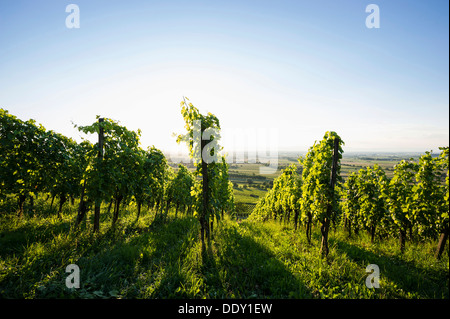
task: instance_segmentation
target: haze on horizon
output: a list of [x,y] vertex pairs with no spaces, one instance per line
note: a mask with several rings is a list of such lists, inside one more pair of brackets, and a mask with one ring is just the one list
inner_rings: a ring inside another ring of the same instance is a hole
[[[90,125],[98,115],[118,120],[129,129],[142,131],[141,142],[144,148],[152,145],[169,152],[187,147],[177,145],[172,133],[184,133],[184,125],[180,110],[180,103],[184,95],[203,113],[211,112],[219,118],[222,129],[251,129],[277,132],[278,150],[304,152],[328,130],[336,131],[345,142],[345,152],[438,152],[438,146],[449,146],[449,1],[418,2],[381,0],[372,2],[357,0],[329,1],[259,1],[255,0],[209,1],[136,1],[116,2],[100,0],[44,1],[19,0],[0,2],[0,107],[24,120],[32,118],[50,129],[80,141],[81,134],[72,125]],[[376,3],[380,10],[380,28],[366,28],[366,5]],[[80,8],[80,28],[68,29],[65,23],[68,14],[64,11],[71,2]]]

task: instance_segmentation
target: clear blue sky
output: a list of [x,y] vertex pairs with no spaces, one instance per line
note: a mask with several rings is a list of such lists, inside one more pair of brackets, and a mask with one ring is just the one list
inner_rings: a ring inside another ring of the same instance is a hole
[[[97,114],[118,120],[129,129],[142,129],[142,146],[154,145],[164,150],[172,149],[176,143],[171,133],[184,131],[179,104],[185,95],[203,112],[211,112],[219,117],[223,129],[244,128],[278,129],[280,149],[305,151],[328,130],[334,130],[345,140],[347,151],[425,151],[449,145],[449,5],[447,0],[413,1],[348,0],[344,1],[266,1],[262,0],[216,1],[102,1],[98,0],[46,1],[0,0],[0,106],[22,119],[33,118],[46,127],[79,140],[79,133],[72,127],[72,121],[80,125],[93,123]],[[80,9],[80,29],[66,29],[66,5],[76,3]],[[380,7],[380,29],[368,29],[364,23],[368,14],[365,9],[372,2]]]

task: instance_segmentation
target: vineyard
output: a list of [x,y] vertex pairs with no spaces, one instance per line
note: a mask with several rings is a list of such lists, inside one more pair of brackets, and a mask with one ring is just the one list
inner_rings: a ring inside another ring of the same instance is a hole
[[[246,204],[236,201],[228,164],[221,154],[219,119],[212,114],[203,115],[185,98],[181,103],[181,114],[185,122],[185,132],[176,136],[178,143],[186,143],[194,168],[181,165],[173,169],[162,151],[154,147],[143,150],[139,143],[140,131],[131,131],[114,120],[99,117],[90,126],[76,126],[80,132],[98,137],[98,143],[90,143],[87,138],[80,143],[45,128],[32,120],[24,121],[0,108],[0,297],[12,298],[449,298],[449,251],[447,243],[449,232],[449,147],[440,147],[440,155],[427,152],[417,160],[401,160],[394,167],[391,177],[377,164],[353,172],[345,179],[340,175],[344,141],[334,132],[326,132],[323,138],[310,147],[306,155],[284,169],[267,192],[256,203]],[[68,264],[78,264],[81,274],[80,288],[68,288],[65,283]],[[379,289],[365,285],[368,264],[376,264],[380,270]],[[247,219],[239,215],[239,210],[251,212]]]
[[[435,257],[439,259],[442,255],[449,232],[449,223],[448,214],[449,206],[448,147],[442,147],[440,155],[434,158],[429,151],[422,155],[417,164],[412,160],[403,160],[394,167],[393,177],[388,179],[384,170],[378,164],[352,173],[344,183],[339,173],[340,169],[339,160],[342,156],[341,139],[333,132],[327,132],[323,140],[311,147],[305,157],[299,159],[302,170],[301,176],[297,171],[296,165],[292,165],[283,171],[281,176],[274,181],[274,186],[265,197],[259,202],[251,216],[255,221],[278,220],[282,223],[293,223],[295,230],[300,222],[306,226],[305,232],[308,242],[310,242],[312,224],[319,224],[322,234],[322,246],[321,251],[324,255],[328,255],[327,238],[331,222],[336,227],[342,226],[348,233],[348,238],[362,230],[370,232],[370,240],[373,244],[377,236],[380,241],[390,237],[398,236],[400,253],[404,251],[407,237],[411,240],[427,240],[440,238],[436,250]],[[336,172],[335,182],[333,179],[332,168]],[[333,152],[333,141],[335,145]]]

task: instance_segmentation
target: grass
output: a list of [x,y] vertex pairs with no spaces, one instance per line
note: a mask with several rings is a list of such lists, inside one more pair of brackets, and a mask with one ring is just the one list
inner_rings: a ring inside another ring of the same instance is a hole
[[239,187],[234,189],[235,202],[251,203],[255,203],[256,204],[260,199],[264,197],[267,191],[266,189],[261,189],[257,187],[247,187],[245,188],[241,187]]
[[[313,230],[312,245],[307,244],[302,227],[296,231],[290,226],[273,222],[259,223],[247,220],[238,223],[228,217],[215,226],[214,237],[203,252],[199,238],[199,223],[194,217],[176,216],[170,211],[167,223],[155,221],[153,211],[143,210],[140,220],[136,222],[136,209],[132,206],[122,212],[118,224],[111,228],[110,217],[103,210],[101,228],[98,234],[92,234],[92,214],[78,230],[74,230],[75,207],[67,207],[59,220],[44,200],[38,200],[34,217],[30,212],[20,221],[11,213],[0,211],[0,297],[5,298],[290,298],[449,298],[449,265],[448,248],[440,262],[432,257],[436,242],[408,243],[405,253],[401,256],[395,239],[372,243],[365,233],[349,239],[342,231],[330,232],[330,253],[327,259],[319,257],[320,235],[317,229]],[[65,267],[73,262],[79,266],[81,287],[77,289],[65,288]],[[365,286],[367,264],[377,264],[380,269],[380,289],[370,289]]]

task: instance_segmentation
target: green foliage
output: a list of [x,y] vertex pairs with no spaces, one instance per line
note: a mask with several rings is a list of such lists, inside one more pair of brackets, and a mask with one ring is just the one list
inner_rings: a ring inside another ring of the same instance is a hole
[[97,142],[87,154],[90,163],[85,176],[87,183],[86,191],[87,195],[95,201],[108,201],[113,197],[115,198],[129,196],[133,196],[134,187],[138,179],[139,151],[139,141],[140,131],[136,132],[130,131],[113,120],[105,118],[103,122],[95,122],[91,125],[78,127],[79,130],[85,133],[98,134],[103,127],[103,150],[104,148],[103,158],[98,158],[99,146]]
[[[211,147],[209,155],[213,157],[216,156],[214,162],[218,162],[217,153],[215,150],[220,151],[221,147],[217,144],[220,137],[220,124],[218,118],[209,112],[206,116],[202,115],[199,111],[191,102],[187,103],[188,98],[184,98],[180,104],[181,108],[181,113],[185,122],[185,128],[187,132],[186,134],[181,134],[177,135],[177,143],[185,142],[188,145],[190,157],[194,159],[194,163],[196,163],[198,173],[201,174],[201,161],[205,156],[207,154],[201,154],[201,140],[206,129],[210,134],[211,132],[210,139],[211,143],[208,143]],[[210,131],[214,129],[214,132]]]
[[188,208],[190,209],[193,204],[193,198],[191,194],[191,189],[194,185],[195,181],[194,175],[183,165],[179,163],[177,173],[172,176],[168,181],[166,191],[166,200],[169,206],[171,202],[176,208],[177,212],[179,207]]
[[413,195],[414,189],[414,180],[418,167],[412,160],[409,161],[403,160],[398,164],[394,166],[394,175],[389,184],[386,184],[383,188],[383,197],[385,198],[392,221],[400,232],[405,232],[412,225],[414,218],[414,199]]
[[[224,157],[220,157],[219,153],[222,148],[218,143],[220,139],[220,124],[218,118],[212,114],[202,115],[196,107],[191,103],[186,103],[187,97],[181,103],[181,113],[185,122],[186,134],[181,134],[177,136],[177,143],[183,142],[188,145],[190,157],[193,158],[196,169],[195,176],[204,175],[203,169],[207,170],[207,186],[203,184],[203,179],[195,183],[191,189],[191,195],[194,200],[194,207],[201,225],[203,235],[203,230],[209,231],[209,221],[215,217],[219,219],[223,210],[229,210],[230,214],[234,209],[234,197],[232,187],[228,177],[228,167]],[[207,141],[202,149],[202,140]],[[205,208],[204,197],[208,200]]]
[[139,168],[138,180],[135,185],[134,195],[137,202],[147,202],[152,207],[163,201],[166,186],[169,172],[169,166],[163,152],[153,146],[145,152],[141,151],[142,154]]
[[234,196],[233,185],[229,178],[228,170],[229,166],[224,156],[221,157],[221,162],[218,163],[213,167],[214,171],[213,179],[213,202],[214,202],[213,206],[216,218],[219,219],[219,213],[222,213],[221,216],[223,217],[223,211],[226,211],[232,214],[235,212],[235,201]]
[[[418,225],[418,231],[419,235],[426,235],[434,237],[439,233],[439,227],[440,217],[442,217],[442,212],[445,213],[441,206],[445,203],[444,198],[445,188],[441,180],[442,171],[446,168],[440,166],[443,164],[442,158],[433,158],[430,152],[427,152],[419,158],[419,161],[416,176],[415,175],[416,182],[413,188],[413,199],[415,203],[411,218],[414,224]],[[448,216],[448,206],[446,210]]]
[[10,114],[5,110],[0,109],[0,162],[2,169],[0,174],[1,194],[13,194],[19,196],[19,217],[22,213],[22,206],[26,197],[30,196],[34,197],[40,192],[50,192],[53,196],[58,195],[63,203],[67,196],[75,197],[79,195],[82,176],[87,164],[83,152],[90,147],[87,142],[78,144],[73,140],[52,131],[46,131],[42,125],[37,126],[33,120],[23,121]]
[[440,193],[444,196],[438,200],[438,205],[437,203],[438,209],[435,224],[438,232],[443,233],[446,231],[448,232],[449,224],[449,147],[441,147],[441,153],[438,160],[438,166],[440,170],[444,172],[445,176],[445,181],[443,184],[441,183]]
[[103,156],[99,158],[99,142],[92,146],[85,154],[89,164],[84,174],[84,178],[87,197],[93,202],[101,203],[103,201],[110,202],[112,199],[115,203],[113,221],[118,220],[120,203],[124,200],[129,202],[133,197],[140,207],[145,201],[152,206],[158,204],[161,208],[169,168],[164,154],[153,146],[144,152],[139,146],[140,129],[135,132],[129,130],[115,121],[105,118],[102,122],[98,121],[89,126],[78,127],[79,130],[85,133],[100,133],[100,128],[103,128]]
[[352,172],[347,179],[344,184],[342,190],[342,201],[341,203],[344,220],[350,236],[352,229],[357,230],[359,229],[360,221],[359,219],[360,215],[359,211],[360,211],[359,199],[361,195],[358,186],[358,172]]
[[[303,167],[302,176],[302,193],[304,202],[302,202],[302,214],[307,216],[311,212],[313,220],[322,222],[327,218],[332,219],[336,217],[332,215],[328,216],[327,210],[329,205],[333,206],[332,214],[338,211],[337,201],[339,194],[338,190],[342,181],[340,174],[341,167],[340,162],[343,153],[342,146],[344,143],[340,137],[334,132],[326,132],[323,139],[319,142],[316,141],[309,150],[305,158],[300,160]],[[333,156],[334,141],[335,137],[339,139],[338,158],[336,170],[336,176],[337,176],[335,189],[332,191],[330,185],[330,180]]]
[[51,158],[56,154],[53,152],[49,153],[40,145],[52,145],[50,140],[53,136],[45,131],[45,127],[37,126],[33,120],[23,121],[10,114],[5,109],[0,109],[0,164],[2,168],[0,177],[1,191],[4,194],[15,194],[21,196],[27,196],[42,191],[46,181],[52,176],[45,173]]
[[359,195],[358,199],[359,213],[359,217],[358,219],[362,225],[372,233],[372,242],[374,237],[377,226],[382,225],[382,221],[386,218],[387,212],[386,202],[382,196],[382,189],[387,186],[388,182],[384,170],[375,164],[373,168],[369,167],[362,169],[358,172],[357,181],[356,181]]
[[299,175],[297,166],[292,164],[283,170],[279,177],[274,180],[272,189],[268,191],[265,197],[261,198],[252,212],[251,219],[262,220],[275,219],[284,220],[289,222],[292,212],[296,213],[294,216],[294,223],[296,223],[300,209],[301,187],[301,180]]

